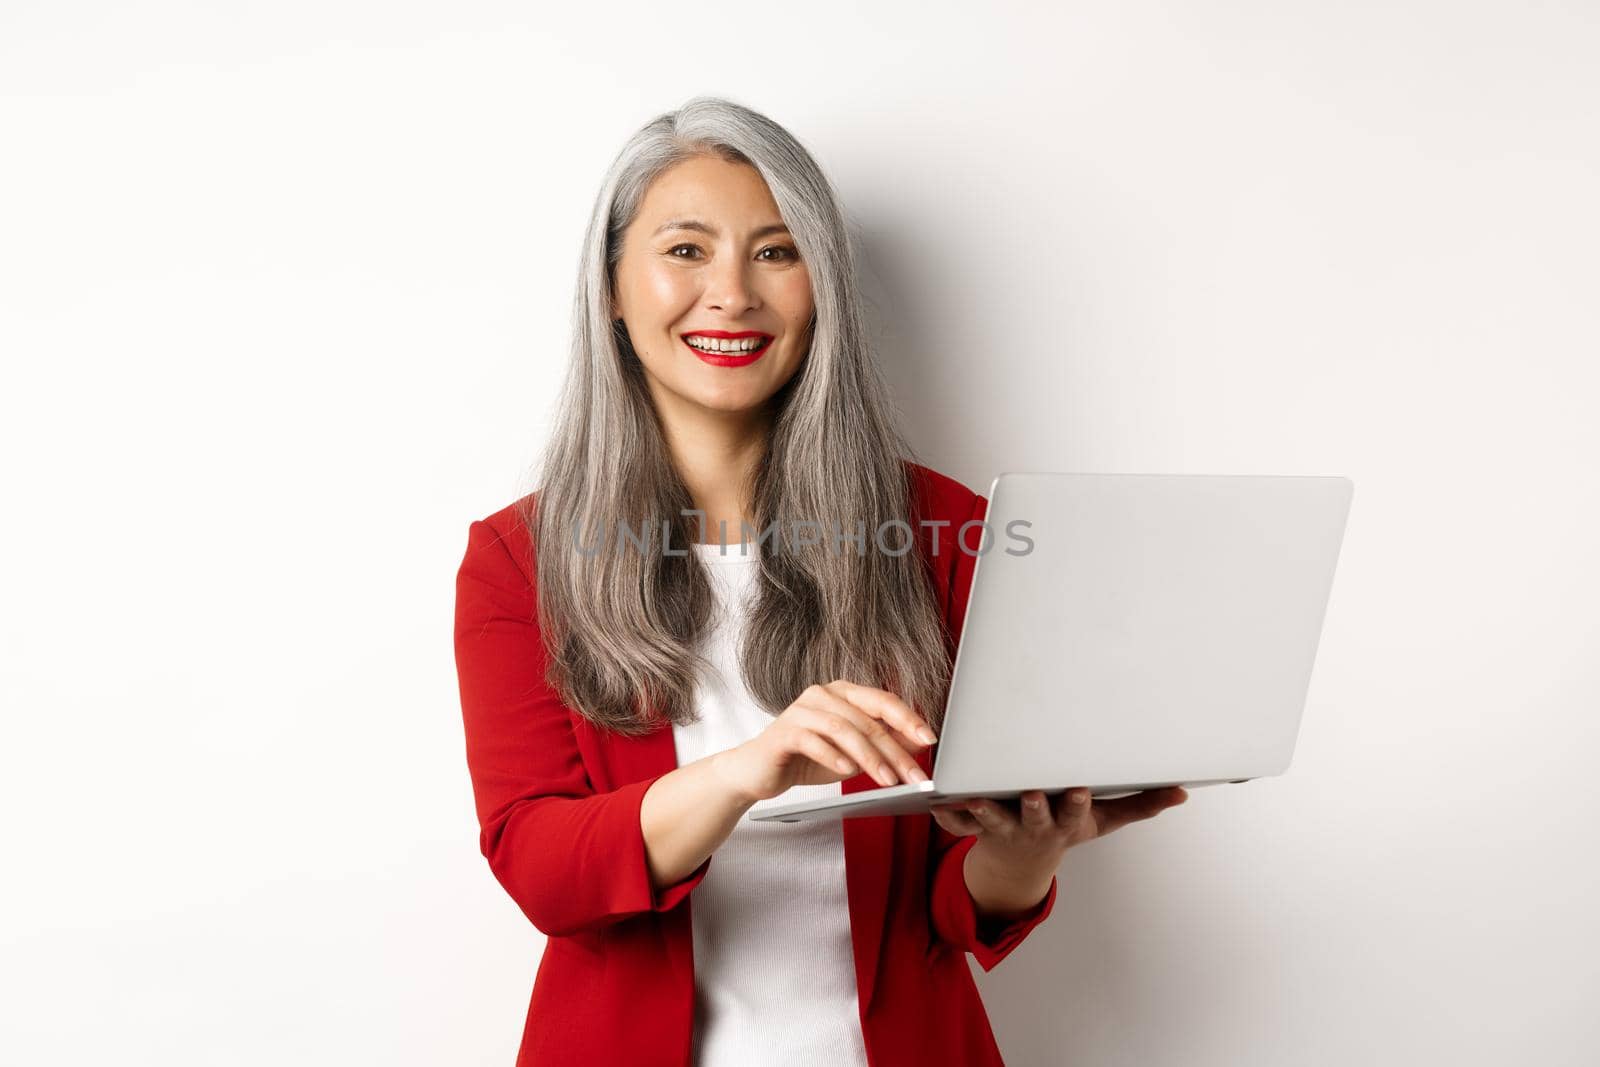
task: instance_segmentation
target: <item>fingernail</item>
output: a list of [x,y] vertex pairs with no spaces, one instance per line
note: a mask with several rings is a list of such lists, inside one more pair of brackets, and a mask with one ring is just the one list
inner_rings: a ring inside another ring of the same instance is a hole
[[911,780],[919,782],[928,781],[929,779],[928,775],[921,770],[920,766],[914,765],[908,773]]
[[936,743],[937,737],[930,728],[925,726],[918,729],[917,734],[918,738],[927,744],[931,744]]
[[1089,798],[1089,794],[1087,790],[1078,790],[1073,793],[1072,799],[1074,803],[1081,803],[1086,802]]

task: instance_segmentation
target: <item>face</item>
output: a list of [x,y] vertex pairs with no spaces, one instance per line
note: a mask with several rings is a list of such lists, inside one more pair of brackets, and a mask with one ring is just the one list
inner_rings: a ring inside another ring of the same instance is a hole
[[[637,217],[625,231],[621,257],[615,271],[614,316],[623,319],[658,409],[666,417],[762,413],[768,400],[796,373],[809,348],[814,305],[809,275],[766,184],[754,167],[700,156],[678,164],[659,176],[647,191]],[[696,339],[703,346],[735,350],[705,354],[690,345]]]

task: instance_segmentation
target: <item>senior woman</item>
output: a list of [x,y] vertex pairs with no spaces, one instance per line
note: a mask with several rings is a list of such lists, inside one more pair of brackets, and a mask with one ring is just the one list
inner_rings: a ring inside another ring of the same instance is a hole
[[985,514],[985,498],[911,458],[867,343],[849,240],[836,194],[810,154],[776,122],[727,100],[700,97],[644,126],[623,148],[602,185],[584,243],[568,372],[536,490],[472,525],[457,580],[455,647],[481,850],[496,878],[546,940],[524,1025],[518,1067],[586,1063],[640,1067],[990,1065],[1002,1062],[965,955],[990,970],[1051,912],[1065,849],[1183,800],[1181,789],[1093,803],[1084,790],[942,806],[932,814],[761,825],[743,818],[756,801],[872,788],[927,778],[973,571],[973,539],[955,534]]

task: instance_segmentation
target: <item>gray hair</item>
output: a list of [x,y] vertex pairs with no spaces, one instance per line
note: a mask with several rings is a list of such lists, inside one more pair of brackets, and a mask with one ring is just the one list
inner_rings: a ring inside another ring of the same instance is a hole
[[[950,675],[945,633],[926,563],[916,550],[891,555],[872,546],[873,532],[898,519],[916,528],[906,445],[866,336],[851,241],[837,194],[810,153],[783,127],[751,109],[716,97],[697,97],[647,123],[624,146],[605,177],[585,235],[574,307],[570,360],[551,435],[538,470],[540,489],[524,499],[522,514],[536,547],[538,622],[548,657],[547,681],[569,707],[598,727],[633,735],[651,731],[660,716],[675,724],[693,722],[697,675],[711,666],[695,649],[716,605],[704,564],[687,543],[700,539],[698,525],[682,514],[697,507],[672,462],[640,364],[612,309],[610,293],[623,238],[653,180],[676,163],[705,154],[753,166],[768,185],[810,276],[815,312],[809,355],[774,397],[771,430],[747,490],[757,532],[775,524],[780,535],[763,552],[739,662],[750,695],[775,716],[811,685],[841,678],[894,691],[938,728]],[[620,523],[663,530],[674,551],[585,553],[574,549],[575,531],[614,531]],[[854,532],[863,520],[869,538],[865,554],[791,541],[783,532],[801,524]]]

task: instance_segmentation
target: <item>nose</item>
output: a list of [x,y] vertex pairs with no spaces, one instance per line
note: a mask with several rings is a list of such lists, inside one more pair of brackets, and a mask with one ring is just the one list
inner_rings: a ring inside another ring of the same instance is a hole
[[723,256],[710,269],[706,275],[705,299],[708,307],[722,311],[731,317],[736,317],[746,311],[760,306],[760,299],[747,274],[749,266],[737,256]]

